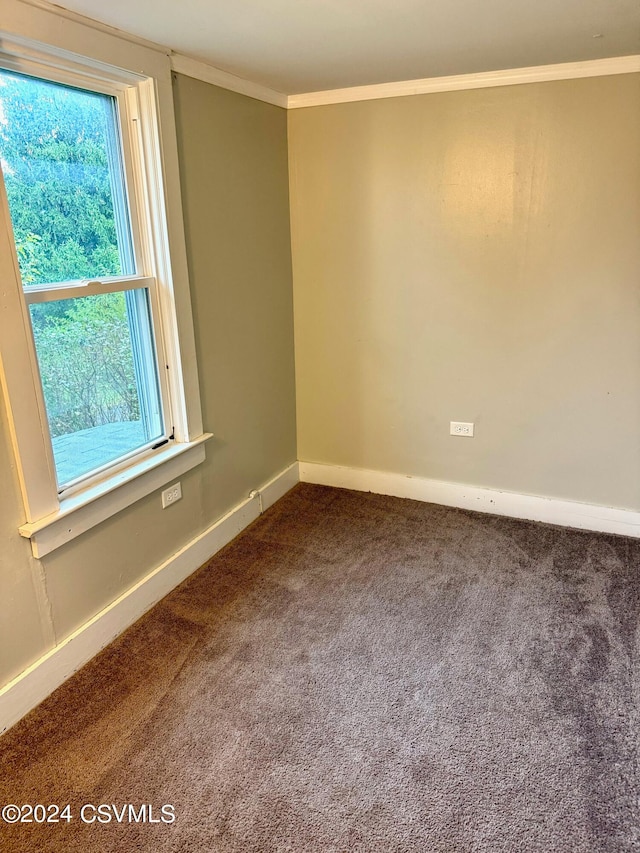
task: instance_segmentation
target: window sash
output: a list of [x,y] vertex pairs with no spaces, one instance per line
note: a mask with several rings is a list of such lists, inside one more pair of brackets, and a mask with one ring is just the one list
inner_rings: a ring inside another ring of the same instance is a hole
[[[129,235],[135,270],[136,275],[150,275],[153,271],[153,238],[149,230],[148,189],[139,118],[139,90],[142,80],[133,74],[123,75],[122,81],[108,80],[89,74],[85,68],[72,69],[41,61],[39,58],[15,57],[4,47],[0,51],[0,68],[16,72],[20,74],[90,92],[111,96],[116,101],[116,130],[119,136],[118,147],[122,157],[121,165],[124,188],[124,204],[129,207],[125,216],[116,216],[116,228],[127,218],[130,231]],[[113,196],[114,208],[123,202],[116,191]]]
[[27,304],[35,304],[109,293],[138,289],[148,289],[152,291],[155,287],[155,279],[151,277],[129,276],[125,277],[108,277],[97,279],[83,280],[59,283],[54,285],[32,285],[23,288],[24,299]]
[[[135,458],[152,452],[175,437],[167,373],[168,367],[162,345],[162,337],[160,333],[160,316],[155,279],[148,277],[125,277],[83,282],[73,282],[52,286],[48,285],[36,286],[23,289],[24,303],[28,305],[112,293],[144,290],[148,291],[150,315],[152,359],[156,370],[155,378],[158,384],[163,431],[160,435],[140,446],[116,458],[57,488],[57,494],[68,496],[86,487],[109,471],[121,470],[123,464],[129,464]],[[38,404],[41,419],[51,451],[53,461],[53,448],[37,353],[35,358],[40,389]],[[31,329],[31,341],[35,350],[35,343]]]
[[[151,453],[174,438],[174,429],[164,353],[161,348],[160,317],[155,278],[130,277],[81,282],[66,282],[61,285],[43,285],[22,289],[25,306],[100,295],[107,293],[122,293],[147,290],[149,298],[151,341],[147,358],[139,356],[134,345],[134,360],[139,361],[138,369],[146,372],[150,361],[155,369],[154,379],[158,384],[163,432],[151,440],[105,464],[92,469],[81,476],[60,485],[56,490],[59,495],[72,495],[104,476],[106,472],[121,470],[123,466],[140,456]],[[35,349],[35,342],[30,324],[31,337],[38,380],[38,406],[40,418],[49,448],[54,472],[56,468],[53,458],[53,447],[38,358]],[[146,385],[140,392],[145,393]]]
[[[169,391],[163,355],[159,347],[157,302],[151,285],[155,283],[153,279],[137,279],[128,283],[129,287],[123,287],[121,282],[114,282],[106,289],[98,282],[91,282],[89,287],[65,287],[61,289],[65,299],[82,298],[89,296],[100,296],[110,292],[130,294],[138,293],[146,295],[141,306],[132,301],[129,305],[129,326],[135,374],[138,378],[137,387],[141,424],[152,423],[158,413],[162,423],[162,429],[154,434],[152,438],[104,463],[97,465],[72,479],[60,482],[59,471],[55,463],[58,494],[67,497],[85,488],[108,473],[118,470],[138,457],[157,450],[175,437],[170,406]],[[53,454],[53,442],[42,380],[39,381],[43,391],[42,421],[46,426]],[[41,291],[39,295],[47,301],[57,301],[55,289]],[[43,300],[34,299],[31,304],[37,304]]]

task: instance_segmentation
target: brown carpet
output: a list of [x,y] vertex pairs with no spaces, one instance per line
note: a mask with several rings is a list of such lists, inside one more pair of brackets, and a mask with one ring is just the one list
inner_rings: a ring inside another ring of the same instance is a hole
[[[55,824],[0,825],[0,851],[390,851],[493,852],[640,851],[638,620],[640,613],[640,541],[498,518],[404,500],[306,485],[295,489],[201,570],[0,740],[0,803],[71,803],[72,821]],[[175,806],[175,823],[136,823],[82,824],[79,808],[85,803],[121,806],[151,804],[153,820],[160,820],[163,803]]]

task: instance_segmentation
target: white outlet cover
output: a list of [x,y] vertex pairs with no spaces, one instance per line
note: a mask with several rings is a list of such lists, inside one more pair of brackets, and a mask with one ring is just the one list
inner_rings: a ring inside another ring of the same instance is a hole
[[181,483],[179,482],[162,491],[162,508],[164,509],[181,499],[182,495],[181,487]]
[[464,422],[450,422],[450,435],[461,437],[474,437],[474,423]]

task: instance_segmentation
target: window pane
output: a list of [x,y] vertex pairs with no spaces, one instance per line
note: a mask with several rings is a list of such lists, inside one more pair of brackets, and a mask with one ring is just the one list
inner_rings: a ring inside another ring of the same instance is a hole
[[58,481],[60,488],[164,435],[147,290],[138,290],[97,295],[30,305],[30,310],[52,441]]
[[45,81],[0,69],[0,158],[7,191],[23,284],[27,286],[81,279],[131,274],[135,273],[128,211],[125,195],[116,100],[112,97]]

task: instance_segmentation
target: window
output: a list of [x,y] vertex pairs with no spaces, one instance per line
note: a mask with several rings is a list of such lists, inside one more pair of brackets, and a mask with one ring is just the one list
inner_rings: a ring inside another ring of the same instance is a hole
[[151,307],[156,301],[155,279],[142,277],[142,263],[134,247],[142,242],[133,230],[137,220],[129,210],[117,98],[0,70],[0,155],[23,289],[30,315],[59,492],[72,488],[116,461],[170,440],[172,432],[168,396],[159,365],[166,362],[155,333]]
[[[173,122],[168,57],[75,24],[77,32],[65,31],[64,41],[97,47],[90,58],[53,45],[31,43],[0,33],[0,271],[4,301],[0,306],[2,372],[28,519],[19,531],[32,540],[35,556],[42,556],[205,458],[198,397],[174,136],[160,127]],[[99,55],[110,48],[154,69],[151,75],[105,64]],[[51,13],[29,8],[27,14],[36,29]]]

